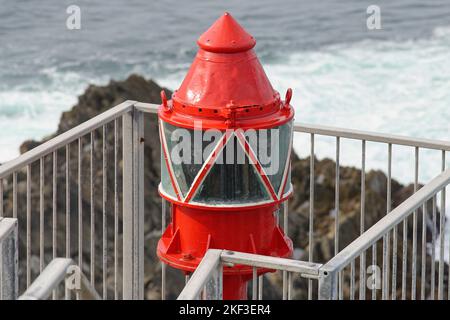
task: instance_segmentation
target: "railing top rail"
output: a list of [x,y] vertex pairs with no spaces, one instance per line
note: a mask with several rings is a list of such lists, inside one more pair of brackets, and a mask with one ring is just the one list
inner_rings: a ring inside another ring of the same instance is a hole
[[[49,264],[22,295],[19,298],[19,300],[45,300],[50,296],[52,292],[65,278],[69,267],[76,264],[69,258],[54,258]],[[92,287],[84,274],[80,274],[81,280],[80,282],[81,288],[77,288],[80,292],[83,298],[85,297],[91,299],[100,300],[100,296],[98,294]]]
[[[417,138],[398,135],[381,133],[334,127],[301,123],[294,123],[294,131],[299,132],[337,137],[360,140],[364,140],[372,142],[389,143],[399,145],[409,146],[440,150],[450,151],[450,141],[446,141],[430,139]],[[159,105],[139,102],[134,105],[139,110],[148,113],[157,113]]]
[[110,122],[125,113],[129,112],[136,102],[134,101],[128,100],[124,102],[67,131],[57,136],[29,151],[23,154],[17,158],[6,163],[0,166],[0,179],[3,178],[16,171],[46,155],[72,142],[86,134]]
[[208,281],[215,269],[219,267],[220,263],[221,256],[222,250],[214,249],[209,249],[204,256],[202,260],[192,275],[189,281],[183,289],[177,299],[180,300],[194,300],[198,297],[206,283]]
[[321,264],[316,263],[283,258],[253,254],[224,250],[221,255],[221,260],[227,263],[240,264],[257,267],[294,272],[310,275],[318,275]]
[[371,246],[415,210],[426,201],[435,195],[440,190],[447,186],[450,182],[450,169],[448,169],[441,173],[394,209],[346,247],[325,264],[323,265],[322,270],[338,272],[345,267],[354,259]]
[[18,221],[16,218],[1,218],[0,216],[0,243],[5,239],[13,232]]
[[427,139],[410,137],[399,135],[381,133],[334,127],[301,123],[294,123],[294,131],[298,132],[311,133],[320,135],[324,135],[336,137],[336,136],[344,138],[369,141],[371,142],[390,143],[392,144],[432,149],[450,151],[450,141]]
[[212,275],[215,270],[219,267],[221,263],[230,264],[238,264],[255,267],[273,269],[299,273],[305,276],[318,276],[322,264],[268,256],[226,250],[210,249],[206,253],[201,262],[178,297],[178,300],[191,300],[197,298]]

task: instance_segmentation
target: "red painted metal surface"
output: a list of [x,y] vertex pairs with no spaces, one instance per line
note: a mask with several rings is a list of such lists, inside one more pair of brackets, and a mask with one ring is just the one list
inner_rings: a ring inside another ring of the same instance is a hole
[[[226,12],[198,39],[199,51],[185,78],[180,87],[169,100],[162,94],[162,104],[158,113],[161,121],[177,127],[193,129],[201,122],[202,130],[213,128],[221,130],[232,129],[258,129],[278,127],[292,120],[294,115],[293,109],[289,103],[292,95],[291,89],[287,92],[285,101],[281,100],[278,92],[273,89],[253,50],[256,41]],[[290,169],[289,160],[283,165],[283,176],[280,191],[274,189],[255,153],[243,135],[238,130],[234,133],[249,159],[253,160],[256,174],[270,196],[266,202],[247,202],[237,205],[229,205],[217,203],[198,204],[192,201],[205,178],[209,174],[219,152],[229,137],[225,133],[222,138],[222,145],[214,149],[189,187],[187,194],[183,195],[177,183],[176,169],[172,168],[167,138],[160,132],[163,149],[163,161],[176,194],[170,196],[160,187],[160,195],[172,203],[172,220],[158,244],[157,253],[160,259],[171,266],[187,273],[194,271],[209,248],[239,251],[279,257],[289,257],[292,253],[292,242],[277,225],[277,213],[281,203],[289,197],[292,190],[285,194],[284,190],[289,183],[286,172]],[[252,267],[236,265],[232,267],[224,267],[224,299],[245,299],[247,295],[247,282],[252,278]],[[262,274],[271,270],[258,268],[258,274]]]
[[[277,226],[274,211],[277,207],[251,209],[236,211],[214,211],[206,209],[191,208],[174,204],[172,210],[172,221],[166,230],[158,245],[158,254],[161,260],[174,267],[189,272],[193,272],[200,262],[207,250],[212,248],[230,250],[279,257],[287,257],[291,255],[292,249],[292,242],[285,237],[282,230]],[[237,295],[235,291],[236,286],[242,287],[243,293],[248,281],[252,276],[252,267],[244,266],[237,266],[230,268],[224,267],[224,299],[234,298],[245,299],[247,295]],[[232,276],[238,276],[242,283],[236,283]],[[227,281],[231,281],[235,284],[230,288]],[[268,270],[258,270],[259,275]]]
[[172,100],[168,102],[168,108],[162,108],[159,114],[163,120],[177,126],[184,127],[193,127],[193,120],[202,119],[204,128],[268,128],[282,125],[293,118],[293,108],[279,108],[283,105],[278,92],[274,90],[252,48],[256,43],[229,14],[225,13],[222,17],[218,19],[208,31],[200,37],[198,41],[200,48],[188,72],[179,89],[174,92]]

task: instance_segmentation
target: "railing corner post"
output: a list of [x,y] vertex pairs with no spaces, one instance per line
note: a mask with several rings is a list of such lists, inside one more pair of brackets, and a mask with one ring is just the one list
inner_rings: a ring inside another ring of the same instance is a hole
[[0,300],[16,300],[18,297],[18,225],[18,220],[15,218],[0,218]]
[[327,267],[322,267],[319,271],[319,300],[337,300],[337,277],[338,273],[334,270],[326,268]]
[[144,193],[144,125],[142,112],[133,107],[133,110],[123,115],[123,298],[127,300],[135,299],[141,301],[144,297]]
[[205,297],[203,297],[207,300],[222,300],[223,298],[223,267],[220,261],[217,267],[214,271],[212,275],[210,280],[206,283],[205,288]]

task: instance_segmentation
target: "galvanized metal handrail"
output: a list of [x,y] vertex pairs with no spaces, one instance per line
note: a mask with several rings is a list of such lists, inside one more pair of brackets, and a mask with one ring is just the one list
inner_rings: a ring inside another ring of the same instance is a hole
[[18,295],[18,223],[17,219],[11,218],[0,218],[0,300],[9,300],[16,299]]
[[[52,260],[49,264],[43,271],[34,281],[29,287],[19,298],[19,300],[45,300],[49,298],[54,290],[65,280],[71,266],[76,266],[76,263],[72,259],[62,258],[57,258]],[[79,277],[79,288],[74,288],[76,291],[79,299],[86,300],[100,300],[101,298],[94,288],[91,285],[89,281],[83,273],[78,269],[78,274],[72,276]]]
[[178,297],[177,300],[193,300],[198,299],[201,293],[210,281],[212,280],[216,282],[216,286],[215,291],[217,292],[216,299],[220,299],[221,291],[221,280],[222,276],[221,271],[222,270],[221,259],[222,250],[214,249],[209,249],[205,254],[202,260]]
[[[316,136],[330,136],[336,138],[335,207],[335,226],[334,255],[340,251],[339,235],[340,231],[340,170],[341,138],[356,140],[361,142],[361,202],[360,235],[366,231],[365,213],[366,193],[366,142],[376,142],[386,144],[387,150],[387,177],[386,214],[391,211],[392,195],[392,154],[393,146],[409,146],[415,148],[414,185],[414,191],[418,191],[419,181],[419,149],[439,150],[442,154],[441,169],[445,171],[445,160],[446,152],[450,150],[450,142],[430,139],[425,139],[389,134],[333,127],[300,123],[294,123],[294,132],[310,135],[310,173],[309,178],[310,182],[309,191],[309,246],[308,251],[309,261],[313,262],[315,244],[314,239],[314,222],[315,208],[314,203],[319,196],[315,196],[315,144]],[[157,105],[137,102],[135,106],[138,110],[148,113],[157,113]],[[355,289],[355,276],[357,275],[356,264],[351,262],[351,292],[350,297],[352,300]],[[383,240],[383,249],[387,259],[390,252],[391,235],[387,234]],[[363,254],[359,270],[362,284],[365,280],[365,252]],[[287,298],[288,284],[288,276],[286,271],[283,271],[283,298]],[[383,262],[383,275],[388,278],[390,270],[386,258]],[[287,206],[284,205],[283,227],[287,235]],[[312,280],[308,280],[308,298],[313,299]],[[342,299],[343,276],[339,273],[339,294]],[[394,269],[395,272],[397,252],[395,247],[393,251]],[[393,247],[397,242],[397,230],[393,231]],[[163,284],[165,284],[165,265],[162,269]],[[439,264],[443,265],[443,256],[441,251]],[[392,287],[394,291],[396,285],[394,275]],[[383,289],[383,298],[387,297],[387,290]],[[441,203],[445,203],[445,197],[443,192]],[[376,265],[376,255],[371,263]],[[378,249],[374,244],[373,253]],[[165,218],[165,211],[163,211],[163,222]],[[422,238],[422,243],[426,242],[426,238]],[[440,211],[445,211],[445,205]],[[363,293],[360,298],[365,298]],[[163,287],[163,299],[165,291]],[[384,283],[387,289],[388,284]],[[443,227],[441,223],[441,233]],[[440,241],[443,242],[443,236]]]
[[[82,266],[83,252],[83,225],[87,222],[90,233],[90,281],[93,286],[97,284],[95,273],[95,241],[96,237],[94,200],[98,195],[94,182],[95,176],[95,158],[96,133],[101,130],[102,183],[101,181],[102,207],[101,240],[102,246],[102,276],[103,298],[108,299],[107,276],[107,247],[114,247],[114,298],[119,299],[119,278],[123,280],[122,295],[124,299],[143,299],[143,192],[143,126],[142,113],[134,108],[135,101],[126,101],[114,107],[23,154],[17,158],[0,166],[0,217],[5,216],[4,207],[4,182],[11,178],[13,201],[12,218],[23,217],[26,223],[26,234],[18,236],[26,245],[26,289],[32,283],[31,260],[31,235],[32,219],[39,219],[39,258],[41,273],[45,265],[44,252],[44,233],[52,233],[52,244],[53,258],[58,257],[57,246],[58,210],[57,206],[58,190],[58,151],[65,151],[65,205],[65,256],[71,259],[71,215],[78,214],[78,262]],[[52,186],[52,226],[50,230],[45,230],[44,217],[44,208],[45,196],[42,188],[49,182]],[[37,209],[31,204],[32,166],[35,162],[39,163],[39,178],[38,185],[40,189],[38,215],[32,214]],[[108,245],[106,214],[107,216],[107,198],[114,198],[114,246]],[[119,244],[119,204],[118,173],[120,160],[123,160],[122,183],[122,210],[123,230],[122,243]],[[27,210],[18,210],[19,194],[18,186],[19,172],[23,172],[26,167],[26,203],[22,207]],[[71,177],[71,143],[77,143],[78,176],[76,180]],[[114,140],[113,145],[114,155],[113,162],[108,159],[107,146],[107,127],[112,124],[114,128]],[[71,196],[71,185],[77,183],[77,192],[78,212],[71,212],[70,200]],[[45,157],[51,157],[53,170],[51,179],[44,181],[44,173]],[[108,195],[107,190],[108,181],[107,172],[109,168],[114,170],[114,195]],[[83,201],[90,202],[90,221],[83,221]],[[90,182],[90,199],[83,199],[81,185]],[[118,264],[119,246],[123,253],[122,274],[120,278]],[[119,140],[119,133],[122,133],[122,157],[118,158]],[[82,153],[87,154],[88,167],[82,165]],[[89,171],[89,178],[85,179],[82,174],[83,166]],[[85,138],[89,138],[89,143],[82,143]],[[121,123],[123,132],[118,131]]]
[[365,250],[371,247],[371,245],[380,239],[396,225],[412,214],[417,209],[426,201],[450,183],[450,169],[447,169],[446,171],[440,174],[431,181],[416,192],[376,223],[350,244],[342,250],[323,266],[323,270],[334,271],[336,272],[341,270]]
[[72,142],[96,129],[97,129],[126,113],[132,110],[133,106],[136,102],[131,100],[128,100],[102,113],[79,125],[53,138],[12,160],[5,163],[0,166],[0,179],[5,177],[46,155]]
[[298,273],[302,276],[313,278],[318,276],[320,268],[322,264],[305,261],[269,256],[226,250],[221,252],[221,260],[223,263],[244,265],[259,268],[265,268]]
[[[384,217],[377,222],[320,268],[319,298],[324,299],[337,299],[338,295],[337,288],[337,277],[340,272],[357,258],[364,254],[366,250],[374,246],[376,242],[384,237],[396,227],[399,223],[404,222],[409,216],[414,215],[414,227],[417,228],[417,214],[416,210],[422,206],[424,209],[424,218],[425,216],[425,202],[432,198],[435,211],[435,195],[440,191],[444,190],[450,183],[450,169],[447,169],[404,201]],[[441,220],[441,227],[442,229],[443,220]],[[444,253],[442,247],[440,252]]]
[[[123,235],[122,240],[123,257],[122,274],[124,299],[142,299],[144,286],[143,248],[144,244],[143,234],[144,162],[143,134],[144,114],[149,113],[155,114],[159,106],[154,104],[126,101],[23,154],[17,158],[0,166],[0,219],[4,214],[4,182],[11,178],[13,197],[12,217],[23,216],[26,224],[26,278],[27,286],[33,280],[30,269],[31,257],[31,219],[35,217],[39,218],[40,238],[40,271],[45,267],[43,241],[45,232],[52,232],[53,258],[57,257],[56,245],[57,189],[58,150],[65,149],[66,157],[65,175],[66,183],[66,256],[70,258],[70,216],[76,212],[70,213],[70,143],[78,143],[78,230],[82,235],[83,226],[82,201],[94,203],[93,172],[95,130],[102,130],[103,146],[101,153],[103,177],[102,197],[106,200],[107,180],[104,175],[110,163],[105,146],[108,124],[114,124],[114,245],[114,298],[119,298],[118,271],[119,210],[118,206],[119,192],[122,192]],[[315,211],[314,202],[321,197],[315,194],[316,179],[315,174],[315,140],[317,135],[336,137],[335,215],[334,222],[335,226],[334,253],[339,254],[340,217],[339,213],[340,163],[340,142],[342,138],[361,140],[361,216],[360,231],[362,235],[365,231],[365,196],[366,142],[386,143],[388,159],[386,205],[386,214],[391,211],[392,193],[391,189],[392,155],[392,147],[396,145],[410,146],[415,148],[414,192],[419,189],[419,149],[424,148],[442,151],[441,170],[445,171],[445,153],[450,150],[450,142],[436,140],[413,138],[395,135],[315,125],[296,123],[294,127],[295,132],[310,135],[309,234],[308,262],[314,263],[314,219]],[[53,156],[53,180],[44,183],[53,183],[53,219],[52,230],[46,231],[43,216],[45,196],[42,189],[44,182],[44,159]],[[90,134],[90,178],[91,190],[90,199],[81,199],[81,154],[89,144],[82,143],[82,139]],[[31,204],[31,173],[32,165],[35,161],[40,162],[40,202],[39,215],[33,214],[35,209]],[[106,287],[106,248],[109,246],[105,231],[106,204],[103,200],[102,218],[103,238],[102,253],[103,273],[102,278],[103,298],[108,298]],[[117,151],[119,144],[119,123],[120,119],[122,124],[123,190],[117,189],[119,161]],[[18,180],[23,178],[24,169],[26,169],[26,211],[23,204],[18,211]],[[283,270],[283,297],[287,299],[292,273]],[[95,284],[94,246],[91,240],[90,283]],[[439,234],[443,233],[445,210],[445,188],[441,193],[441,220]],[[283,204],[282,224],[285,234],[288,234],[288,215],[287,205]],[[396,267],[396,256],[397,231],[394,227],[392,240],[393,268]],[[359,271],[361,284],[365,279],[365,251],[363,251]],[[355,288],[356,266],[354,260],[351,262],[351,293]],[[390,253],[390,233],[383,235],[383,252]],[[162,265],[162,297],[165,298],[166,266]],[[83,238],[79,239],[78,264],[82,265]],[[438,255],[440,263],[439,274],[443,280],[443,249]],[[91,205],[91,238],[95,237],[95,231],[92,227],[95,223],[94,212]],[[383,274],[385,279],[389,279],[389,265],[383,260]],[[308,279],[308,298],[313,299],[312,279]],[[342,297],[343,277],[339,274],[338,284],[340,297]],[[162,229],[165,230],[165,212],[166,204],[163,200]],[[262,295],[262,276],[258,284],[258,295]],[[395,278],[393,274],[391,290],[395,290]],[[444,237],[440,237],[440,244],[444,249]],[[422,238],[422,249],[426,242],[426,238]],[[374,254],[372,264],[378,264]],[[414,235],[417,228],[417,218],[415,222]],[[388,291],[383,289],[383,299]],[[376,253],[376,242],[372,249]],[[417,249],[417,241],[412,245]],[[435,198],[433,204],[437,207]],[[434,237],[432,243],[433,247],[435,243]],[[20,239],[25,235],[18,235]]]
[[294,123],[294,131],[328,136],[337,137],[375,142],[388,143],[396,145],[400,145],[424,148],[430,149],[450,151],[450,141],[430,139],[416,138],[405,136],[392,134],[380,133],[368,131],[358,130],[328,126],[305,124],[307,123]]
[[[203,291],[203,298],[208,299],[221,299],[222,290],[222,286],[221,282],[223,265],[244,265],[253,267],[253,300],[262,299],[262,286],[260,284],[262,280],[262,276],[257,280],[257,268],[264,268],[284,271],[288,272],[290,289],[292,285],[292,273],[297,273],[304,278],[318,279],[321,264],[282,258],[240,252],[227,250],[209,249],[204,256],[200,264],[192,275],[177,299],[180,300],[194,300],[200,298]],[[289,289],[289,298],[291,293]]]

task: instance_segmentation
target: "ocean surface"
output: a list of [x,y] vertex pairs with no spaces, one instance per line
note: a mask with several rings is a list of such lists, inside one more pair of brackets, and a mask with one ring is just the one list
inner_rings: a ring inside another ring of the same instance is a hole
[[[256,50],[273,85],[283,96],[288,86],[294,89],[293,103],[296,109],[296,121],[445,140],[450,140],[450,0],[420,0],[372,1],[358,0],[322,1],[300,0],[276,1],[150,1],[146,0],[72,1],[51,0],[36,2],[20,0],[0,0],[0,163],[17,157],[19,144],[27,139],[39,139],[55,131],[62,111],[69,109],[89,84],[105,85],[110,79],[125,79],[130,73],[139,73],[171,89],[177,89],[197,51],[196,38],[225,11],[229,11],[257,40]],[[393,176],[403,182],[411,182],[414,176],[413,148],[398,148],[393,149]],[[440,171],[441,152],[424,152],[420,154],[419,180],[425,184]],[[367,143],[367,167],[386,170],[387,149],[385,145]],[[341,163],[349,165],[360,165],[360,143],[343,139],[341,143]],[[67,6],[77,4],[81,10],[81,30],[66,29]],[[381,8],[381,30],[368,30],[366,8],[374,3]],[[317,137],[316,148],[318,157],[335,156],[334,139]],[[308,136],[295,139],[295,150],[302,156],[309,152]]]

